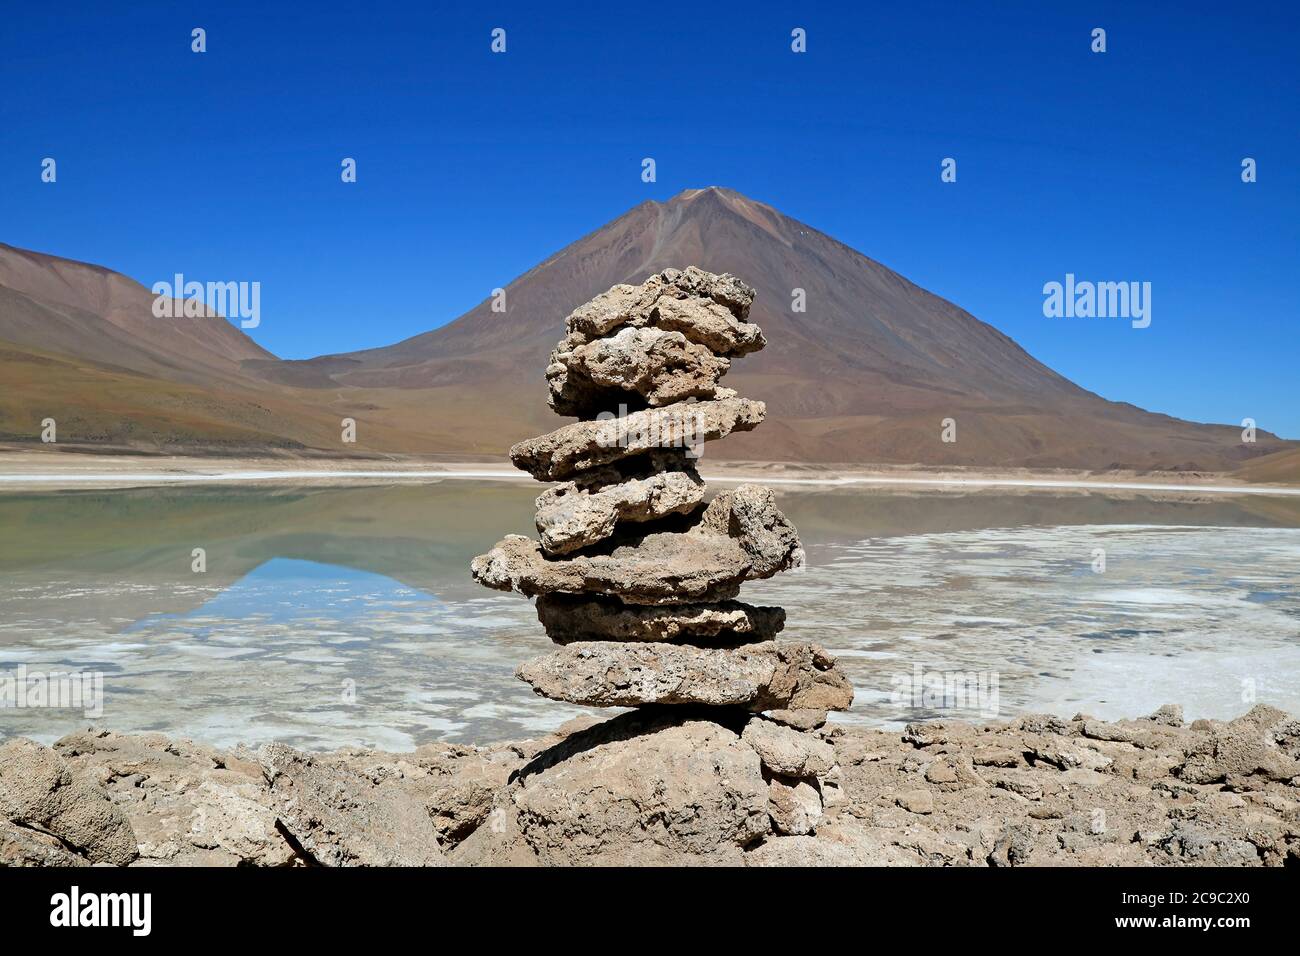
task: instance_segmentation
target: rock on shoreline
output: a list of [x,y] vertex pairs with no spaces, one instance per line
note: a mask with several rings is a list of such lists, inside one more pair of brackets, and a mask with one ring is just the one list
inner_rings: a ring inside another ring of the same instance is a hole
[[[0,743],[0,865],[735,865],[1138,865],[1271,866],[1300,863],[1300,721],[1262,704],[1233,721],[1184,724],[1177,708],[1166,707],[1146,718],[1113,722],[1032,714],[981,726],[953,720],[916,723],[899,732],[822,725],[823,716],[803,711],[761,716],[687,707],[647,707],[606,719],[582,718],[543,738],[479,747],[432,743],[404,755],[356,749],[307,754],[280,745],[222,750],[156,734],[126,735],[93,728],[66,736],[49,749],[20,738]],[[786,720],[808,729],[790,732]]]

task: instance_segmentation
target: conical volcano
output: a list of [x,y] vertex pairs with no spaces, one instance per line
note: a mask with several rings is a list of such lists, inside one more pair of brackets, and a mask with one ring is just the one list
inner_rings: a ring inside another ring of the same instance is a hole
[[[562,330],[568,307],[618,283],[638,284],[657,272],[689,263],[711,272],[745,275],[758,292],[752,318],[768,332],[772,345],[731,374],[728,384],[746,394],[761,394],[769,405],[765,434],[737,436],[721,454],[735,459],[1040,467],[1228,470],[1249,457],[1288,447],[1270,436],[1245,446],[1236,427],[1194,424],[1103,399],[1052,371],[995,328],[842,243],[767,206],[729,190],[713,187],[685,191],[664,203],[648,201],[570,245],[505,286],[507,311],[494,313],[488,300],[448,325],[384,348],[312,360],[339,384],[369,387],[434,388],[467,415],[481,408],[488,440],[503,448],[546,425],[537,379],[521,372],[539,367]],[[957,420],[959,441],[941,442],[941,420]],[[803,289],[806,311],[791,308],[794,289]]]
[[[695,265],[712,273],[742,275],[757,289],[752,318],[769,334],[771,345],[729,373],[728,386],[764,398],[768,411],[763,435],[739,434],[715,452],[721,457],[760,461],[1230,471],[1249,460],[1298,448],[1263,431],[1245,444],[1238,426],[1195,424],[1100,398],[1056,374],[998,330],[822,232],[731,190],[714,187],[684,191],[667,202],[646,201],[504,284],[505,312],[488,300],[446,325],[390,346],[299,361],[280,361],[224,320],[157,320],[148,288],[106,269],[0,246],[0,373],[10,388],[0,399],[0,438],[33,441],[42,418],[59,420],[59,442],[269,449],[501,457],[514,442],[552,427],[545,383],[538,377],[573,305],[619,284],[637,285],[666,269]],[[360,424],[357,444],[341,446],[338,422],[348,416]],[[956,420],[956,442],[941,441],[942,421]],[[804,312],[792,308],[795,289],[803,290]]]

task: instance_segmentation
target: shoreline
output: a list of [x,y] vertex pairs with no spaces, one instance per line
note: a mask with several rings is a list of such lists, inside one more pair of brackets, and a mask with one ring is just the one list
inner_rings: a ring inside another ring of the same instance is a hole
[[[189,473],[121,473],[0,475],[0,491],[35,486],[48,491],[109,486],[132,487],[182,483],[199,484],[250,483],[256,484],[376,481],[483,480],[533,482],[532,477],[524,473],[480,470],[450,471],[408,470],[322,472],[321,471],[248,471]],[[1300,488],[1269,485],[1213,485],[1088,480],[1016,479],[994,477],[968,478],[861,476],[829,476],[824,478],[753,476],[707,472],[700,472],[704,480],[725,483],[756,482],[769,485],[849,487],[924,487],[958,489],[1004,488],[1083,491],[1112,491],[1231,495],[1300,496]]]
[[[138,456],[20,451],[0,453],[0,494],[7,491],[145,487],[174,484],[295,484],[462,480],[534,482],[528,474],[496,461],[474,461],[293,459],[293,467],[284,467],[287,460],[243,457],[220,459],[179,456],[146,459]],[[1245,483],[1225,474],[1136,473],[1128,472],[1091,473],[1082,471],[903,466],[867,466],[715,461],[701,464],[704,479],[725,483],[748,482],[797,487],[929,488],[955,490],[1004,489],[1270,496],[1300,496],[1300,486]]]

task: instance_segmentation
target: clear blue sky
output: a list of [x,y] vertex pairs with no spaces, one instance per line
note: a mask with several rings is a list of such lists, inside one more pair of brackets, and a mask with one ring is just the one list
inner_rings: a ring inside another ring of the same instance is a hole
[[[0,38],[0,241],[115,267],[149,285],[178,271],[197,279],[261,281],[263,320],[253,337],[279,355],[295,358],[389,343],[447,322],[548,255],[642,201],[709,184],[730,186],[840,239],[1005,331],[1046,364],[1102,395],[1196,420],[1237,422],[1248,416],[1286,437],[1300,438],[1297,281],[1300,277],[1300,16],[1294,4],[996,2],[641,4],[102,2],[8,5]],[[1153,325],[1138,332],[1121,320],[1045,319],[1041,286],[1069,271],[1085,279],[1151,281]],[[339,161],[356,157],[360,182],[341,184]],[[940,183],[939,161],[958,159],[958,183]],[[40,160],[58,159],[58,183],[40,183]],[[1091,28],[1107,29],[1108,53],[1089,52]],[[190,53],[190,30],[207,29],[208,53]],[[508,53],[490,53],[490,30],[506,28]],[[1257,158],[1259,182],[1241,183],[1240,161]],[[790,52],[790,30],[807,29],[808,53]],[[657,159],[658,182],[640,182],[640,159]]]

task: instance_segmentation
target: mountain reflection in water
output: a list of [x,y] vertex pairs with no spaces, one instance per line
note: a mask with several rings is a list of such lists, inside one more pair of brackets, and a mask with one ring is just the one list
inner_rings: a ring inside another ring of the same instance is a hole
[[[545,732],[586,709],[543,701],[512,676],[515,664],[550,647],[527,600],[483,591],[469,579],[468,561],[508,532],[530,533],[536,485],[456,480],[417,485],[279,489],[204,487],[5,494],[0,503],[0,671],[102,671],[106,698],[100,725],[123,731],[155,730],[222,744],[279,740],[310,748],[362,745],[402,750],[436,738],[479,743]],[[1182,703],[1190,716],[1235,716],[1256,699],[1300,713],[1300,502],[1293,499],[1024,492],[1017,494],[777,488],[781,506],[799,527],[810,555],[807,571],[745,586],[746,599],[787,607],[787,635],[815,639],[840,656],[858,692],[853,711],[836,719],[880,725],[937,715],[986,720],[989,701],[902,694],[918,678],[970,678],[996,690],[996,717],[1034,709],[1114,717],[1146,713],[1164,701]],[[47,742],[91,722],[74,710],[0,708],[0,735],[25,734]],[[206,572],[191,571],[194,548],[204,548]],[[1105,552],[1105,573],[1093,572],[1098,548]]]

